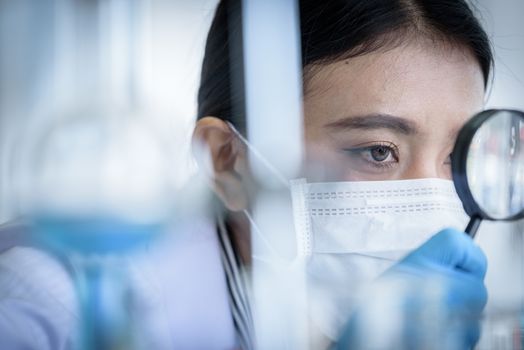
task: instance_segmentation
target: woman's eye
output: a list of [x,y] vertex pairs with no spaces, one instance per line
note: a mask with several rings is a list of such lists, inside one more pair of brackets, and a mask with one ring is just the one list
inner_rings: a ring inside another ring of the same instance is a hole
[[389,147],[385,146],[377,146],[377,147],[370,149],[370,155],[374,161],[381,162],[387,160],[390,155],[391,155],[392,151]]
[[394,144],[387,142],[375,143],[360,145],[356,147],[344,150],[351,158],[352,165],[356,167],[361,166],[365,166],[375,168],[384,168],[394,166],[399,160],[398,153],[398,149]]

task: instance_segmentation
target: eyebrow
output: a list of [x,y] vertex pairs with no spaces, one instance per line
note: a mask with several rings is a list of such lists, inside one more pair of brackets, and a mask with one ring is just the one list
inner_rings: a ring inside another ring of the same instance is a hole
[[334,131],[343,131],[349,129],[373,130],[374,129],[388,129],[394,132],[407,135],[411,135],[419,132],[415,122],[400,117],[386,114],[371,114],[367,115],[346,117],[324,125],[324,127],[331,129]]

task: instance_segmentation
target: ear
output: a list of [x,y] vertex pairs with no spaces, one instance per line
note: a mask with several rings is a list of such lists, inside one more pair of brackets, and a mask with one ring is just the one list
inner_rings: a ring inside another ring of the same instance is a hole
[[205,117],[198,120],[195,127],[193,135],[193,152],[200,168],[205,170],[212,183],[215,192],[230,211],[239,211],[247,208],[249,195],[247,186],[249,173],[247,169],[245,150],[242,144],[226,122],[216,117]]

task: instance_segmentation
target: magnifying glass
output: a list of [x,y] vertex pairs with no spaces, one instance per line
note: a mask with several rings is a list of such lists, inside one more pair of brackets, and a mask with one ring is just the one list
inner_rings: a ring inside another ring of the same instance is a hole
[[452,175],[455,187],[467,213],[471,218],[465,230],[473,239],[482,220],[501,221],[510,221],[519,219],[524,217],[524,112],[506,109],[493,109],[478,113],[462,128],[458,136],[452,155]]

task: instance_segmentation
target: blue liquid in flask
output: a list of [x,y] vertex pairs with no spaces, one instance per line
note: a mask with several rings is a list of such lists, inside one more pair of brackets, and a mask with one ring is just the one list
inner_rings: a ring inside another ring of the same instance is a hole
[[132,322],[129,311],[132,306],[132,299],[127,288],[127,280],[126,271],[116,264],[114,259],[105,259],[109,257],[121,256],[131,253],[155,239],[164,229],[164,225],[159,223],[141,223],[109,216],[85,216],[38,215],[33,218],[35,239],[43,245],[63,257],[74,253],[82,258],[80,265],[74,276],[81,314],[80,336],[77,348],[84,350],[104,350],[135,349]]
[[108,216],[95,216],[91,217],[46,215],[39,215],[34,218],[33,223],[35,227],[36,239],[46,246],[61,252],[74,252],[87,255],[94,254],[104,254],[127,253],[148,243],[158,236],[163,230],[163,224],[155,223],[140,223]]

